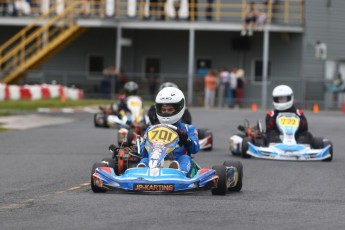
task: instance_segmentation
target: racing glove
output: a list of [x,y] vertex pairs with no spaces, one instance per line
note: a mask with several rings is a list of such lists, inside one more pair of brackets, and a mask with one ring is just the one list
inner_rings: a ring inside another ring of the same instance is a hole
[[120,149],[120,147],[116,146],[113,144],[112,143],[109,147],[109,150],[112,154],[113,152],[113,154],[112,158],[116,158],[115,157],[118,153],[118,152]]
[[177,132],[179,136],[180,142],[183,146],[188,147],[191,145],[191,141],[189,137],[188,136],[187,131],[185,131],[181,129],[180,130],[178,127]]

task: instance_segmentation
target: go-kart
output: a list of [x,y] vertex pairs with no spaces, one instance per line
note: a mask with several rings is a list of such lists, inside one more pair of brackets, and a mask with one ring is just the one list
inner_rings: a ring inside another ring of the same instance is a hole
[[127,105],[130,112],[125,113],[125,112],[121,113],[121,116],[111,115],[107,117],[107,122],[110,127],[114,127],[118,129],[117,136],[118,144],[125,146],[131,146],[136,144],[137,137],[142,136],[147,128],[149,124],[149,119],[147,115],[145,115],[141,98],[138,96],[129,96],[127,99]]
[[264,146],[265,144],[265,134],[264,134],[261,122],[259,121],[254,125],[250,125],[249,121],[246,118],[243,125],[238,125],[238,130],[242,132],[237,134],[232,135],[229,139],[229,149],[232,154],[242,156],[243,158],[247,158],[251,157],[247,153],[249,142],[257,146]]
[[[137,162],[142,157],[138,152],[133,151],[126,151],[120,148],[118,151],[114,151],[114,157],[106,159],[93,165],[91,175],[91,188],[93,192],[98,193],[105,192],[109,190],[120,190],[129,192],[166,193],[173,193],[188,192],[200,190],[211,190],[213,195],[224,195],[229,191],[240,191],[242,187],[243,165],[238,161],[226,161],[221,165],[216,165],[211,168],[201,168],[193,159],[191,172],[187,175],[178,168],[169,168],[170,163],[167,159],[178,145],[179,139],[175,126],[161,124],[152,126],[149,130],[145,144],[149,156],[148,167],[135,167],[133,162]],[[127,154],[127,164],[118,160]]]
[[314,147],[309,144],[298,144],[295,138],[295,135],[300,123],[299,117],[294,113],[281,113],[276,117],[276,122],[281,134],[280,138],[282,142],[280,143],[269,143],[268,146],[257,146],[249,141],[247,141],[248,145],[248,149],[245,153],[249,155],[257,158],[277,160],[307,161],[323,160],[324,161],[331,161],[333,157],[333,146],[332,142],[327,139],[320,137],[314,137]]

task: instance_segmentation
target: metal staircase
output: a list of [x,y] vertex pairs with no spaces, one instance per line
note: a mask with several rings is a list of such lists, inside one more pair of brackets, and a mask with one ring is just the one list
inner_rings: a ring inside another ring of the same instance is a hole
[[82,28],[77,25],[76,20],[81,8],[81,3],[71,1],[62,12],[51,17],[52,13],[56,11],[56,7],[52,7],[49,11],[24,28],[2,45],[0,47],[0,82],[9,84],[14,83],[24,77],[26,71],[35,68],[47,60],[84,32],[86,31],[86,28]]

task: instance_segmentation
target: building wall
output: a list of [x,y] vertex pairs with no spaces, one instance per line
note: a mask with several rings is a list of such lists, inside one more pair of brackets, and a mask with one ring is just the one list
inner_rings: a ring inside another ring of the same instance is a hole
[[[324,79],[325,67],[325,60],[317,60],[315,57],[315,44],[317,40],[327,44],[327,60],[340,61],[345,59],[345,16],[344,12],[345,6],[345,1],[341,0],[314,0],[305,2],[306,6],[305,16],[306,20],[303,46],[303,76],[307,79]],[[306,97],[312,100],[322,100],[325,95],[319,92],[326,92],[323,84],[310,82],[306,93]]]

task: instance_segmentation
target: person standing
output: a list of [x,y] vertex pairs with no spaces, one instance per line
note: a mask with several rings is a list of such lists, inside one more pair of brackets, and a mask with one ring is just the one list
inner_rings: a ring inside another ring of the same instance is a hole
[[207,108],[214,107],[216,90],[218,85],[218,80],[216,75],[216,71],[214,69],[210,69],[204,80],[205,90],[204,104],[205,108]]
[[246,81],[245,80],[244,73],[243,69],[238,69],[236,75],[237,81],[237,85],[235,95],[235,104],[240,107],[243,107],[244,93],[244,86]]
[[146,76],[146,78],[148,82],[149,88],[149,92],[152,100],[155,100],[155,96],[157,87],[158,80],[158,76],[154,67],[149,67]]
[[226,100],[227,97],[226,97],[229,86],[230,74],[227,68],[225,67],[224,66],[219,74],[219,81],[220,81],[218,89],[218,106],[220,107],[224,107]]
[[227,96],[228,102],[228,106],[231,108],[233,108],[235,103],[235,97],[237,85],[237,79],[236,74],[238,69],[237,67],[233,67],[232,70],[230,74],[229,85]]
[[201,61],[199,64],[199,65],[196,72],[195,85],[195,89],[196,91],[200,91],[201,90],[203,86],[202,85],[204,81],[204,78],[207,74],[209,70],[204,61]]

